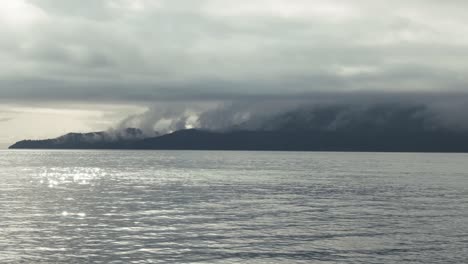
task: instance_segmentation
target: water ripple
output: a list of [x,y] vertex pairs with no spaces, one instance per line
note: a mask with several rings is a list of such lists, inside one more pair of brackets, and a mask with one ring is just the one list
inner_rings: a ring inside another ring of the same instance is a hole
[[0,157],[0,263],[268,263],[466,263],[468,259],[466,248],[468,237],[468,180],[465,173],[467,155],[423,154],[218,152],[202,152],[36,151],[3,151]]

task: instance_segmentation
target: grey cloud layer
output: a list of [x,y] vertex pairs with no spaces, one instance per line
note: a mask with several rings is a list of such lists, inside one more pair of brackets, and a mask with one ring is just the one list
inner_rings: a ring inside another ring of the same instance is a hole
[[468,21],[463,11],[468,5],[467,1],[388,1],[362,0],[350,1],[260,0],[238,1],[218,0],[117,0],[87,1],[18,0],[6,5],[0,13],[0,99],[8,101],[39,100],[106,101],[213,100],[235,100],[252,96],[289,96],[315,93],[358,90],[379,91],[465,91],[467,82],[468,30],[465,26]]
[[207,104],[200,102],[159,102],[148,108],[146,112],[129,116],[116,126],[115,130],[120,131],[129,127],[139,128],[147,135],[153,135],[155,130],[162,133],[193,127],[211,130],[219,130],[223,131],[232,129],[251,130],[299,129],[314,130],[347,129],[358,129],[364,131],[370,126],[376,128],[395,131],[417,130],[422,131],[447,130],[452,131],[468,131],[468,121],[465,114],[468,110],[468,96],[464,94],[432,93],[375,93],[353,92],[345,96],[334,94],[317,94],[313,97],[282,97],[258,100],[251,98],[236,101]]

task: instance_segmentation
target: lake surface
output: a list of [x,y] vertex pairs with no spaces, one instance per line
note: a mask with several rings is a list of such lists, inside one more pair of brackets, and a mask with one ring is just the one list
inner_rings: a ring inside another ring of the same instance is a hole
[[468,155],[459,154],[340,153],[155,151],[0,151],[0,263],[364,263],[468,263]]

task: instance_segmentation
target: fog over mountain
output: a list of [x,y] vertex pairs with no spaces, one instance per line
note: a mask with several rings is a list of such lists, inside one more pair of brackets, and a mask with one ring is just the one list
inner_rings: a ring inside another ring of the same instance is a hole
[[144,113],[130,116],[121,121],[115,129],[124,129],[128,127],[140,128],[144,133],[152,133],[156,131],[166,133],[188,128],[197,128],[214,131],[250,130],[254,131],[261,130],[343,131],[375,130],[398,131],[468,131],[468,119],[464,114],[468,109],[468,96],[463,94],[374,94],[359,93],[346,96],[334,94],[317,94],[315,101],[311,98],[274,100],[268,99],[221,103],[203,107],[199,104],[175,104],[170,107],[159,108],[155,106],[151,107]]
[[5,147],[21,139],[54,138],[72,131],[80,132],[118,130],[135,127],[149,135],[155,130],[165,133],[191,127],[222,131],[233,127],[249,129],[268,129],[280,126],[295,126],[285,116],[315,112],[314,116],[331,115],[328,121],[303,120],[309,125],[318,125],[324,129],[363,126],[354,124],[373,123],[365,120],[382,118],[373,109],[385,104],[387,108],[413,109],[406,119],[424,124],[424,129],[442,128],[464,130],[467,126],[461,114],[465,111],[468,59],[467,1],[397,0],[332,0],[328,1],[308,0],[145,0],[56,1],[48,0],[17,0],[0,3],[0,146]]

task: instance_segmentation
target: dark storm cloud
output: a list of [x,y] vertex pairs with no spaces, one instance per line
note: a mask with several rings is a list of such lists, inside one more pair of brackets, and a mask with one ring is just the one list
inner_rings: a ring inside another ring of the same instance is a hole
[[358,0],[354,1],[254,0],[237,2],[218,0],[167,1],[125,0],[81,1],[20,0],[7,2],[0,12],[0,68],[0,97],[2,101],[22,102],[26,101],[127,102],[152,102],[169,100],[232,101],[256,99],[315,97],[317,93],[332,93],[356,91],[380,92],[455,91],[462,92],[467,89],[466,68],[468,32],[464,26],[468,21],[461,10],[468,5],[466,1],[446,3],[441,1],[383,1]]

